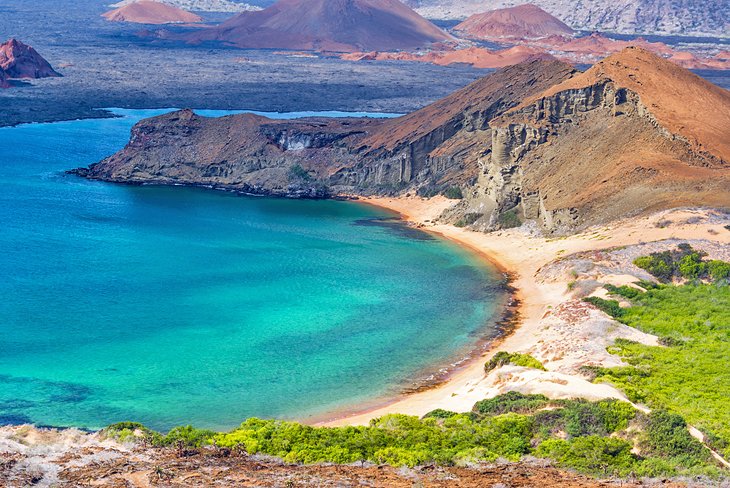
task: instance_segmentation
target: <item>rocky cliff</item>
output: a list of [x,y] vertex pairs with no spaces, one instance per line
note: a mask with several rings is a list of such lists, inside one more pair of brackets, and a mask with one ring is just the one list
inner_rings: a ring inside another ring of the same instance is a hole
[[647,51],[631,48],[604,60],[582,74],[556,60],[536,60],[499,71],[423,109],[396,119],[307,119],[278,121],[252,115],[238,115],[209,120],[186,110],[143,121],[134,127],[129,145],[113,156],[78,173],[87,177],[118,182],[206,185],[253,193],[298,197],[321,197],[342,194],[398,194],[413,191],[427,196],[457,185],[466,197],[442,218],[482,230],[511,226],[534,220],[547,232],[568,232],[589,225],[647,211],[686,205],[730,206],[730,93]]

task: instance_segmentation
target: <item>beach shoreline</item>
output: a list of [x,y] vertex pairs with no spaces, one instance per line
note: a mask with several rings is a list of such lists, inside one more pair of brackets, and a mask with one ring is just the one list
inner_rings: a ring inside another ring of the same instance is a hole
[[[553,310],[572,300],[567,278],[548,282],[537,278],[543,268],[561,258],[585,251],[597,251],[670,239],[703,239],[730,245],[730,232],[723,228],[729,218],[709,209],[675,209],[624,220],[586,230],[570,236],[548,237],[534,235],[522,228],[488,233],[476,232],[438,222],[441,213],[456,202],[442,197],[427,199],[406,196],[397,198],[377,197],[358,198],[360,203],[376,206],[398,214],[409,225],[451,241],[477,254],[502,272],[510,275],[518,305],[515,312],[518,316],[514,329],[494,340],[486,350],[452,371],[442,382],[422,391],[408,392],[363,408],[342,410],[304,420],[304,423],[320,426],[367,425],[371,419],[394,413],[421,416],[437,408],[468,412],[477,401],[510,389],[543,393],[555,397],[613,398],[626,399],[623,393],[608,385],[592,384],[575,372],[565,373],[565,368],[556,367],[554,372],[547,361],[548,373],[518,371],[496,379],[484,373],[484,363],[499,351],[528,352],[539,349],[549,333],[543,321],[550,319]],[[663,221],[672,221],[671,225],[657,225]],[[576,344],[565,344],[568,352]],[[607,279],[630,279],[611,276]],[[613,341],[610,336],[602,340]],[[559,365],[561,358],[554,363]]]

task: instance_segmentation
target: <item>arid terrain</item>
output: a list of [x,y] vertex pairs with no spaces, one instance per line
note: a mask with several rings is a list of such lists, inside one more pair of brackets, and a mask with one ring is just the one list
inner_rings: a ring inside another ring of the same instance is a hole
[[[55,0],[33,3],[0,0],[0,31],[33,46],[63,75],[63,79],[48,79],[30,83],[16,83],[14,88],[1,92],[0,125],[70,119],[104,115],[95,109],[107,107],[138,108],[170,108],[250,109],[266,111],[335,110],[404,113],[412,111],[440,98],[484,75],[487,71],[465,67],[414,66],[406,62],[372,66],[313,56],[304,57],[296,53],[274,54],[270,51],[232,49],[219,46],[188,46],[163,42],[150,44],[136,35],[142,27],[135,24],[106,22],[100,15],[109,9],[104,3],[96,0]],[[218,21],[230,17],[231,13],[202,13],[206,19]]]

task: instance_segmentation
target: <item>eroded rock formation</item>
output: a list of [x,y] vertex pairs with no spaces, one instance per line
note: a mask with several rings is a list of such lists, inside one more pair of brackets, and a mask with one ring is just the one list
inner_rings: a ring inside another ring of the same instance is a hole
[[142,121],[133,130],[131,141],[121,152],[79,173],[87,177],[119,182],[211,185],[246,192],[301,197],[317,197],[341,194],[400,194],[408,191],[428,195],[458,185],[466,197],[442,218],[484,230],[512,226],[531,219],[548,232],[569,232],[582,227],[638,213],[686,205],[730,207],[730,93],[645,50],[630,48],[595,65],[584,73],[577,73],[570,65],[554,60],[538,60],[505,68],[421,110],[396,119],[303,119],[295,121],[276,121],[249,114],[209,119],[184,111]]

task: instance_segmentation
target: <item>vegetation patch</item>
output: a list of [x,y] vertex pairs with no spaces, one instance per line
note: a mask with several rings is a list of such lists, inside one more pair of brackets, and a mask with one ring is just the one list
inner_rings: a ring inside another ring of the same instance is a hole
[[717,260],[705,261],[706,253],[694,249],[688,244],[679,244],[676,250],[653,253],[648,256],[639,257],[634,261],[635,265],[645,270],[662,282],[667,283],[675,279],[680,279],[692,281],[710,281],[716,283],[727,283],[730,278],[730,263]]
[[290,181],[299,181],[304,182],[309,181],[313,178],[308,171],[304,169],[301,165],[297,164],[293,164],[290,168],[288,172],[288,177]]
[[517,366],[520,366],[537,369],[545,371],[545,367],[539,361],[529,354],[511,353],[504,351],[500,351],[493,356],[485,365],[484,369],[487,374],[493,370],[502,366],[510,364]]
[[714,466],[707,450],[688,435],[681,416],[665,413],[646,416],[627,403],[616,400],[593,402],[582,400],[550,400],[542,395],[527,395],[511,392],[476,404],[471,412],[464,413],[436,410],[421,418],[398,414],[388,415],[371,421],[370,425],[327,428],[275,420],[249,419],[229,433],[214,433],[189,427],[176,428],[164,435],[150,431],[139,424],[109,426],[108,431],[136,430],[146,432],[146,441],[155,446],[174,446],[182,455],[205,444],[215,446],[221,453],[234,451],[275,456],[294,463],[311,463],[330,462],[342,464],[364,461],[401,466],[412,466],[433,463],[445,465],[466,465],[479,462],[490,462],[500,458],[516,461],[526,454],[553,459],[561,466],[596,476],[644,476],[707,475],[719,477],[722,471]]
[[678,414],[707,435],[711,446],[726,456],[730,454],[730,287],[719,284],[695,283],[680,286],[658,285],[643,292],[635,293],[622,287],[609,290],[633,302],[631,307],[621,309],[617,315],[612,304],[605,307],[608,313],[623,323],[659,337],[663,347],[649,346],[626,340],[619,340],[609,351],[619,355],[630,366],[615,368],[595,368],[596,381],[610,382],[625,391],[632,401],[646,404],[653,409],[665,409],[672,414]]
[[498,221],[501,227],[505,229],[520,227],[522,224],[521,220],[516,209],[512,209],[505,212],[500,213],[498,217]]
[[443,194],[446,198],[453,199],[463,199],[463,194],[461,188],[457,186],[453,186],[444,190]]
[[482,217],[483,217],[483,213],[467,213],[453,225],[457,227],[465,227],[473,224]]

